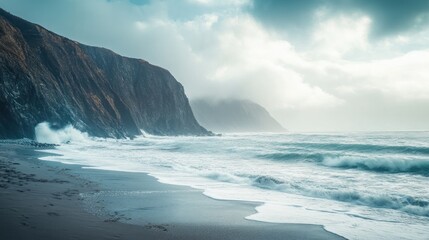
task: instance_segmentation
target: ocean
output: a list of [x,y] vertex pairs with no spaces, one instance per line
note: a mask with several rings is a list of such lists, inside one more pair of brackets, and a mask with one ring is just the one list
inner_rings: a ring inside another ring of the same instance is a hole
[[44,142],[63,143],[56,148],[42,151],[57,154],[41,158],[42,160],[57,161],[68,164],[77,164],[92,168],[117,171],[149,173],[163,183],[188,186],[202,190],[205,195],[215,199],[260,202],[254,214],[242,217],[250,220],[279,223],[295,223],[323,225],[325,229],[350,239],[429,239],[429,132],[306,133],[262,134],[228,134],[212,137],[165,137],[146,135],[132,140],[123,140],[92,138],[71,127],[55,131],[41,124],[36,131],[37,140]]

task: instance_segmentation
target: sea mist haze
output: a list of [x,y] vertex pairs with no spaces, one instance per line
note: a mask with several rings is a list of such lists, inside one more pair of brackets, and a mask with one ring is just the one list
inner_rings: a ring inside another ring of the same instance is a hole
[[[0,0],[0,206],[0,240],[21,234],[39,239],[53,238],[66,232],[73,239],[124,238],[149,234],[155,239],[268,239],[385,239],[429,240],[429,0],[70,0]],[[151,194],[151,200],[142,198],[142,193]],[[50,225],[55,217],[59,225]]]
[[82,0],[66,1],[0,0],[1,7],[14,14],[45,27],[54,32],[84,44],[108,48],[124,56],[140,58],[166,69],[183,85],[187,96],[192,100],[204,98],[215,99],[248,99],[266,108],[285,128],[295,131],[425,131],[429,130],[429,88],[427,67],[429,63],[429,2],[425,0],[305,0],[218,0]]
[[[391,132],[345,133],[325,134],[321,133],[247,134],[231,134],[215,137],[165,137],[146,135],[133,140],[122,140],[91,138],[75,130],[66,129],[52,130],[43,123],[36,128],[37,139],[43,142],[64,143],[54,149],[41,151],[60,155],[43,157],[42,160],[57,161],[68,164],[78,164],[90,168],[118,171],[144,172],[154,176],[164,183],[184,185],[203,190],[205,195],[216,199],[252,201],[260,203],[255,214],[243,217],[252,220],[268,222],[318,224],[323,225],[325,229],[350,239],[426,239],[429,225],[429,193],[426,188],[429,175],[429,132]],[[126,208],[133,209],[132,204]]]

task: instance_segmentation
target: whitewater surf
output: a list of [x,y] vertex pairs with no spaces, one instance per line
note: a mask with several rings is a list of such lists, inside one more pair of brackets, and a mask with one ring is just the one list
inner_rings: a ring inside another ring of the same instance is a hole
[[350,239],[427,239],[429,226],[429,192],[427,188],[429,175],[429,132],[394,132],[315,134],[231,134],[213,137],[159,137],[147,135],[133,140],[94,139],[70,127],[53,131],[47,124],[36,127],[37,140],[62,144],[54,149],[42,150],[59,155],[41,158],[44,160],[55,161],[71,164],[79,164],[93,168],[117,171],[144,172],[154,176],[164,183],[190,186],[197,189],[202,189],[205,195],[216,199],[252,201],[262,203],[256,209],[257,213],[243,218],[258,221],[284,223],[320,224],[330,231]]

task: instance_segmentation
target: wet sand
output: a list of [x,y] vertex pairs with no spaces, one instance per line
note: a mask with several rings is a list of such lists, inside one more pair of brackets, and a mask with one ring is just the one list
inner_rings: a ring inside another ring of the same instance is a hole
[[244,217],[254,213],[255,203],[235,201],[219,201],[204,196],[201,192],[192,188],[159,183],[155,178],[143,173],[130,173],[89,169],[78,166],[38,160],[37,158],[46,154],[34,151],[36,147],[0,143],[0,239],[119,239],[305,239],[344,239],[324,230],[321,226],[296,224],[272,224],[246,220]]

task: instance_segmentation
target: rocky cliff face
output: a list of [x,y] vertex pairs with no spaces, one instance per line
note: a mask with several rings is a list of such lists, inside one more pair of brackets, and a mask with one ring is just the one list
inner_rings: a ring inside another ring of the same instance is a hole
[[172,135],[204,135],[211,134],[198,124],[194,117],[183,88],[168,71],[141,60],[122,57],[106,49],[86,46],[57,35],[41,27],[14,16],[0,9],[0,138],[33,138],[35,125],[46,120],[60,127],[69,124],[94,136],[107,137],[130,137],[140,134],[140,128],[151,134]]
[[267,110],[258,104],[247,100],[243,100],[231,99],[214,101],[216,100],[199,99],[191,102],[191,105],[197,119],[202,125],[216,132],[282,132],[286,131],[269,113]]
[[126,105],[130,108],[132,116],[138,126],[151,134],[167,135],[172,133],[181,135],[192,134],[198,135],[205,132],[195,119],[182,85],[166,70],[148,63],[142,60],[122,57],[109,50],[105,49],[83,46],[81,46],[85,52],[104,73],[111,85],[120,96]]

